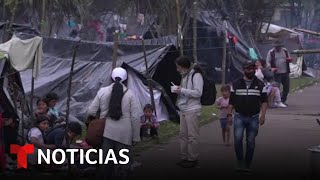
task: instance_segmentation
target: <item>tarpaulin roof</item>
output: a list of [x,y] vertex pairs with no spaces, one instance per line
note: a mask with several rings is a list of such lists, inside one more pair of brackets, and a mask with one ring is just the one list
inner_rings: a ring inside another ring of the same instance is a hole
[[[208,25],[216,31],[219,36],[220,36],[224,29],[224,24],[222,19],[219,14],[218,14],[213,11],[200,11],[198,14],[197,19],[202,22]],[[244,56],[245,55],[248,56],[248,48],[250,48],[249,44],[248,43],[243,37],[242,33],[236,30],[233,26],[231,22],[227,20],[227,25],[226,30],[230,33],[234,35],[238,38],[240,43],[238,43],[236,44],[236,48],[242,52]]]
[[[95,96],[97,91],[102,87],[109,85],[111,82],[112,60],[113,46],[108,44],[103,44],[79,42],[77,51],[72,84],[70,114],[76,118],[83,120],[86,114],[86,109],[89,105]],[[35,82],[35,95],[41,97],[50,91],[55,92],[61,97],[58,107],[65,110],[66,104],[66,96],[72,56],[74,48],[77,42],[65,40],[44,38],[43,47],[44,53],[41,70],[38,78]],[[124,63],[140,73],[146,73],[144,58],[142,50],[142,46],[136,45],[123,45],[119,44],[117,65],[119,66]],[[148,74],[153,75],[157,69],[158,64],[163,60],[163,57],[171,47],[171,45],[166,45],[162,46],[146,46],[146,52],[148,64]],[[30,94],[31,88],[31,70],[21,72],[21,77],[26,94]],[[163,110],[159,119],[164,121],[164,118],[176,117],[176,114],[171,114],[176,111],[171,109],[169,115]],[[175,108],[168,96],[161,96],[167,100],[165,104],[167,108]],[[140,92],[135,92],[139,99],[147,99],[142,97],[146,93]],[[163,102],[160,103],[158,109],[163,109]],[[167,93],[162,89],[159,90],[163,94]],[[134,80],[138,80],[137,75],[134,75]],[[139,85],[130,83],[133,87]],[[142,88],[132,87],[131,88],[141,89]]]
[[[304,34],[295,31],[291,29],[280,26],[273,24],[263,23],[262,30],[261,28],[261,33],[265,33],[274,34],[278,35],[279,37],[284,36],[300,36]],[[269,24],[269,28],[268,26]],[[268,28],[268,32],[267,31]]]

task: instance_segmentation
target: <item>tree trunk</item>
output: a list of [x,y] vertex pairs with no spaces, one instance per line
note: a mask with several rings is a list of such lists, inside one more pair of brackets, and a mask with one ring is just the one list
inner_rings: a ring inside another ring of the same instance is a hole
[[45,20],[46,6],[46,0],[42,0],[42,8],[41,23],[41,28],[40,32],[41,30],[41,35],[44,35],[45,33]]
[[193,6],[194,6],[193,9],[194,16],[193,17],[193,57],[196,64],[197,62],[197,20],[198,10],[197,5],[198,7],[197,0],[195,0]]
[[227,50],[227,46],[226,48],[227,44],[226,39],[227,34],[226,25],[227,23],[225,19],[223,22],[223,30],[224,28],[223,37],[223,49],[222,64],[222,85],[225,85],[226,81],[226,66]]
[[119,41],[117,40],[119,40],[119,36],[118,32],[115,32],[114,37],[114,41],[113,56],[112,69],[116,68],[118,56],[118,45]]
[[3,9],[2,20],[5,21],[6,21],[6,8],[4,2],[3,3]]
[[294,23],[295,11],[295,1],[294,0],[290,0],[291,7],[290,16],[290,28],[292,28]]
[[181,19],[180,3],[180,1],[178,0],[176,0],[177,14],[177,18],[178,24],[177,22],[178,32],[178,46],[180,49],[180,55],[183,55],[183,50],[182,35]]

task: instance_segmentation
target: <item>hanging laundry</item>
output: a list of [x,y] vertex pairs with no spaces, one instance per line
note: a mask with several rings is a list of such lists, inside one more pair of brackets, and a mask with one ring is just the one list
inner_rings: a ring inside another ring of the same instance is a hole
[[258,56],[253,48],[249,48],[249,53],[248,51],[250,59],[253,60],[258,60]]

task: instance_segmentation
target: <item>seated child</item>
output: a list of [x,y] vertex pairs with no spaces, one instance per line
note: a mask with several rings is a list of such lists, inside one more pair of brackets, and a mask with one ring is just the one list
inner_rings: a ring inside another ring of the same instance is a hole
[[[37,104],[36,104],[37,106],[35,112],[34,110],[35,114],[36,119],[39,116],[44,115],[48,116],[48,113],[49,109],[47,105],[47,104],[44,99],[39,99],[38,101],[37,99]],[[52,126],[53,128],[54,122],[57,119],[53,117],[51,117],[49,115],[49,130]]]
[[49,126],[49,117],[45,115],[39,115],[36,119],[36,123],[35,127],[31,128],[27,135],[27,142],[33,144],[34,144],[34,154],[28,155],[28,162],[33,165],[36,165],[37,163],[37,155],[38,149],[46,150],[47,149],[54,149],[55,147],[54,145],[46,144],[44,133],[48,130]]
[[37,110],[36,108],[35,113],[36,117],[40,115],[47,115],[48,111],[49,110],[46,102],[44,101],[46,100],[40,99],[38,100],[36,106],[37,104]]
[[49,115],[50,119],[54,119],[54,126],[58,124],[64,123],[65,119],[60,112],[55,106],[56,106],[58,99],[59,101],[59,96],[55,93],[48,93],[45,97],[45,101],[48,107],[48,117]]
[[152,137],[158,137],[158,129],[160,125],[156,118],[153,114],[154,109],[152,105],[150,104],[146,104],[143,110],[144,112],[144,116],[143,114],[140,119],[141,121],[140,135],[141,139],[142,140],[144,136],[145,137],[149,135]]

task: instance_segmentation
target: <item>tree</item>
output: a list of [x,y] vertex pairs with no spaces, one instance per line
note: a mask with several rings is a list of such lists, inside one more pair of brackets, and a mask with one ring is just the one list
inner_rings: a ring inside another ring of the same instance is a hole
[[271,23],[275,8],[286,2],[286,0],[277,0],[279,1],[267,0],[262,1],[260,0],[240,0],[240,4],[242,5],[244,14],[244,18],[249,20],[247,22],[255,39],[255,40],[259,40],[261,37],[260,38],[261,33],[261,29],[263,25],[263,23]]

